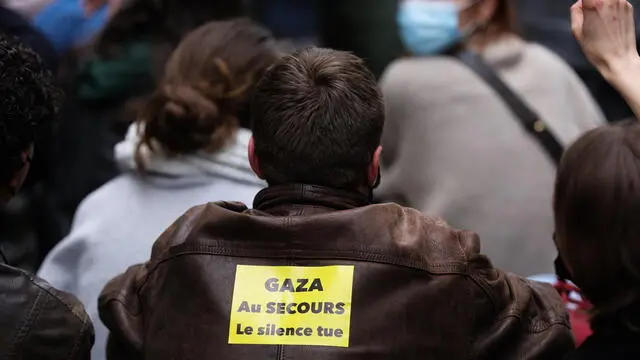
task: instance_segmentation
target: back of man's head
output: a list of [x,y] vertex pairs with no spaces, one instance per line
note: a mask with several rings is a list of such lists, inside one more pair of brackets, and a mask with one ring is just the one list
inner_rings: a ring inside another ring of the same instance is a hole
[[61,93],[52,83],[52,76],[45,68],[40,58],[30,49],[21,44],[18,40],[0,34],[0,199],[4,201],[21,186],[28,169],[28,163],[33,151],[32,147],[35,143],[38,132],[48,123],[54,119],[57,113]]
[[384,123],[384,110],[382,98],[374,76],[366,67],[363,60],[349,53],[327,49],[309,48],[282,58],[269,69],[257,86],[251,108],[252,125],[255,147],[255,155],[259,162],[260,172],[271,185],[291,183],[300,183],[327,186],[346,189],[355,189],[370,185],[370,168],[379,144]]

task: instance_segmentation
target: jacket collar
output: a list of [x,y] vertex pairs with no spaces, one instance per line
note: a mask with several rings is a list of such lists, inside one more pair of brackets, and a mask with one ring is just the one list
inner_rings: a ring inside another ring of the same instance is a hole
[[370,205],[371,201],[369,197],[362,193],[355,191],[350,191],[314,185],[296,184],[283,185],[271,186],[259,192],[254,201],[254,209],[265,211],[282,206],[318,206],[336,210],[345,210]]

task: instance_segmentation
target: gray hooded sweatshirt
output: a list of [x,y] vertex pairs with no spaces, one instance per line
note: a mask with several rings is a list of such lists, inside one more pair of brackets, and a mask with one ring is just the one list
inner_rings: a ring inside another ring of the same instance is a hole
[[102,289],[110,279],[125,271],[127,267],[148,260],[152,246],[161,233],[189,208],[206,202],[223,200],[240,201],[250,205],[255,195],[264,185],[251,171],[247,156],[247,146],[251,135],[249,131],[242,129],[237,132],[235,140],[222,151],[214,155],[202,153],[177,157],[169,157],[143,148],[142,152],[147,171],[144,175],[137,171],[133,155],[139,138],[136,124],[129,129],[126,139],[115,147],[115,156],[124,173],[95,191],[84,200],[76,213],[71,232],[46,258],[38,274],[59,289],[75,294],[84,304],[95,326],[96,337],[91,359],[102,360],[106,358],[105,350],[108,331],[99,318],[97,310],[97,299]]

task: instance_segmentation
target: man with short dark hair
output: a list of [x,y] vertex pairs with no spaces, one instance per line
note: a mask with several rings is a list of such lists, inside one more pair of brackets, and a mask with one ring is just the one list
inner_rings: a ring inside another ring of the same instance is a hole
[[240,203],[225,202],[194,207],[169,228],[156,243],[149,262],[131,268],[106,286],[99,300],[101,318],[111,331],[107,359],[364,359],[556,359],[573,349],[573,343],[563,304],[553,288],[498,271],[480,251],[479,239],[474,233],[452,229],[440,220],[394,204],[371,205],[371,193],[379,178],[380,139],[384,121],[383,102],[372,73],[367,70],[362,60],[348,53],[322,49],[307,49],[281,59],[267,72],[257,86],[251,108],[254,136],[248,150],[253,169],[270,184],[256,197],[252,211]]
[[[89,359],[93,338],[93,326],[79,301],[72,296],[56,290],[44,281],[25,271],[11,266],[0,248],[0,359],[75,360]],[[45,69],[41,60],[34,52],[16,41],[0,34],[0,203],[5,204],[15,195],[22,185],[29,170],[35,142],[39,132],[53,121],[58,111],[59,91],[52,83],[51,73]]]
[[254,171],[272,185],[297,183],[318,185],[350,190],[358,190],[367,195],[377,177],[380,151],[380,140],[384,123],[384,110],[382,97],[375,85],[375,80],[360,59],[348,53],[324,49],[301,50],[287,62],[277,63],[272,70],[265,75],[257,87],[252,105],[253,118],[254,148],[250,155]]

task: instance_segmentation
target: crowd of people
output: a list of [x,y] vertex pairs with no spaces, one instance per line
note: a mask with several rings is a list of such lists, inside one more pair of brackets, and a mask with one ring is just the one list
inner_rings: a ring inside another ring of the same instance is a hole
[[[635,119],[607,124],[607,119],[580,77],[558,55],[519,36],[511,0],[400,0],[395,16],[406,55],[393,61],[378,80],[365,60],[349,52],[286,41],[248,18],[244,2],[228,7],[217,1],[137,0],[59,0],[46,7],[30,1],[33,24],[20,17],[0,35],[0,191],[4,240],[0,240],[0,359],[103,360],[244,358],[303,359],[634,359],[640,357],[640,167],[640,122]],[[578,0],[566,13],[574,36],[589,61],[640,120],[640,67],[633,6],[628,0]],[[18,237],[7,215],[19,199],[35,202],[36,240]],[[53,55],[71,50],[67,58]]]

